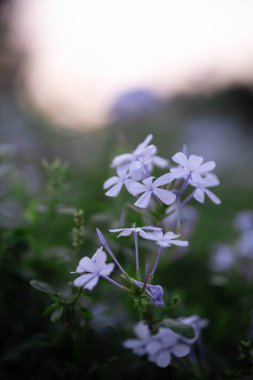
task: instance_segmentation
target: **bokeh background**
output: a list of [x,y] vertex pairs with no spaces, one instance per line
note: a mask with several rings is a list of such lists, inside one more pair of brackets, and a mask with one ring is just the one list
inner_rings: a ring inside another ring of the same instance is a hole
[[[211,327],[205,338],[210,344],[208,354],[217,371],[226,371],[236,358],[236,349],[241,339],[248,339],[253,307],[249,300],[252,288],[246,283],[234,280],[229,290],[213,284],[208,275],[208,262],[212,246],[216,242],[233,242],[235,236],[231,223],[237,212],[252,209],[253,169],[253,3],[249,0],[191,1],[139,0],[131,1],[37,0],[9,1],[0,2],[0,152],[8,151],[7,172],[1,174],[0,224],[2,229],[1,252],[2,277],[1,326],[7,326],[2,336],[3,378],[15,376],[14,366],[28,378],[39,379],[46,375],[50,378],[73,379],[89,370],[89,377],[109,374],[107,366],[101,373],[85,364],[77,354],[72,356],[60,371],[59,361],[65,359],[64,343],[58,347],[60,331],[55,332],[42,312],[47,303],[41,294],[35,295],[28,282],[33,277],[62,284],[68,278],[67,271],[72,268],[71,256],[65,247],[70,245],[71,217],[65,215],[48,225],[49,221],[30,227],[33,202],[43,202],[45,197],[46,177],[41,160],[52,161],[57,158],[69,164],[68,185],[62,204],[70,209],[79,208],[83,210],[88,228],[85,235],[85,249],[95,249],[90,234],[97,224],[108,226],[113,219],[119,220],[122,202],[105,198],[102,188],[103,181],[111,175],[109,164],[116,154],[130,151],[150,133],[154,134],[154,143],[158,146],[160,155],[169,159],[186,144],[190,153],[203,155],[206,160],[215,160],[221,184],[216,193],[223,201],[219,208],[209,202],[203,207],[196,205],[200,213],[199,222],[191,241],[191,254],[182,260],[173,271],[167,287],[178,288],[190,312],[201,314],[211,320]],[[36,257],[36,244],[28,239],[32,235],[45,255]],[[38,241],[41,235],[47,236],[42,247]],[[45,359],[44,367],[38,365],[41,354]],[[148,367],[153,378],[155,370]]]

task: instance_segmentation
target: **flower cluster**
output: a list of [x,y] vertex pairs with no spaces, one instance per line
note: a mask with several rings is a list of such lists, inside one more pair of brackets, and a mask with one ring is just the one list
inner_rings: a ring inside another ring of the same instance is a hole
[[142,321],[137,324],[134,328],[134,331],[137,339],[126,339],[123,344],[125,348],[132,349],[135,354],[140,356],[147,355],[149,361],[154,363],[158,366],[163,368],[168,366],[171,362],[173,355],[178,358],[186,357],[191,351],[191,346],[199,339],[202,328],[207,326],[207,320],[202,319],[197,316],[193,316],[186,318],[179,318],[179,321],[192,327],[194,331],[194,337],[190,339],[185,337],[180,334],[173,332],[169,327],[159,327],[157,334],[152,335],[147,324]]
[[[193,224],[187,203],[193,199],[203,204],[206,196],[216,204],[221,203],[219,199],[209,188],[219,185],[219,179],[211,172],[215,167],[214,161],[205,162],[202,157],[194,155],[188,155],[186,147],[171,157],[176,166],[169,168],[169,161],[157,155],[157,148],[151,144],[152,135],[148,135],[144,141],[131,153],[125,153],[115,157],[110,166],[117,171],[115,175],[104,182],[105,196],[116,197],[124,186],[132,196],[138,197],[134,202],[135,210],[146,225],[140,226],[134,225],[122,228],[123,221],[122,217],[120,228],[109,229],[110,233],[117,233],[118,238],[133,236],[134,245],[135,274],[127,272],[120,263],[117,257],[112,251],[102,232],[97,227],[97,233],[101,246],[91,258],[83,257],[80,261],[75,273],[80,275],[74,282],[75,286],[91,291],[97,284],[100,279],[106,280],[120,289],[130,294],[134,299],[134,303],[141,312],[140,316],[144,315],[148,316],[147,305],[154,305],[167,312],[162,285],[152,284],[162,255],[165,250],[185,250],[189,243],[183,237],[188,236]],[[172,355],[179,358],[189,355],[191,347],[199,338],[202,328],[207,325],[207,321],[195,316],[177,319],[176,324],[190,325],[195,335],[191,338],[187,338],[166,325],[166,319],[160,319],[160,324],[155,323],[151,326],[142,321],[135,326],[135,333],[138,339],[129,339],[124,342],[124,347],[132,349],[136,355],[148,355],[148,360],[160,367],[165,367],[170,364]],[[139,249],[140,238],[152,242],[155,249],[154,256],[146,258],[145,254],[140,256]],[[157,178],[151,175],[154,166],[167,170],[164,174]],[[110,277],[115,267],[121,272],[120,282]],[[181,228],[186,220],[188,224],[188,234]],[[106,253],[114,262],[106,264]],[[185,192],[189,186],[193,189],[185,196]],[[151,330],[158,332],[151,335]]]
[[[145,209],[153,202],[157,201],[168,206],[172,205],[177,200],[181,200],[184,205],[193,198],[199,202],[204,204],[205,196],[209,197],[214,204],[221,204],[220,199],[209,189],[218,185],[219,181],[216,175],[210,172],[215,168],[215,161],[204,162],[203,157],[195,155],[187,155],[187,152],[179,152],[173,155],[172,159],[178,166],[172,168],[165,174],[157,178],[151,175],[154,165],[164,169],[168,169],[168,160],[156,155],[157,149],[154,145],[148,145],[152,139],[152,135],[148,135],[146,139],[131,153],[122,154],[114,158],[112,162],[111,167],[116,169],[116,175],[106,180],[103,187],[107,190],[105,194],[110,197],[116,197],[120,192],[124,184],[129,193],[135,196],[142,195],[133,203],[137,207]],[[182,201],[181,196],[188,186],[192,186],[194,189],[190,196]],[[183,181],[180,188],[177,186]]]

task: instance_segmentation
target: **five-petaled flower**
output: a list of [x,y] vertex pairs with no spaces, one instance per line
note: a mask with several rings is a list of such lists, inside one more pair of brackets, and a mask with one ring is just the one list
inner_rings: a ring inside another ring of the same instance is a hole
[[167,232],[164,235],[162,231],[154,231],[156,232],[148,233],[144,233],[143,236],[144,238],[144,234],[146,239],[153,240],[160,246],[164,248],[166,247],[170,247],[172,245],[181,246],[179,247],[184,247],[188,246],[188,241],[180,240],[176,239],[180,236],[180,234],[176,234],[171,231]]
[[196,188],[196,189],[193,194],[193,198],[197,200],[198,202],[203,203],[204,203],[205,199],[205,195],[207,195],[213,203],[217,204],[217,205],[221,204],[221,200],[211,191],[207,188],[212,187],[214,187],[219,185],[219,181],[217,177],[217,176],[212,173],[208,173],[204,178],[205,183],[198,183],[191,181],[190,180],[190,184]]
[[127,189],[130,193],[130,185],[132,181],[133,180],[129,179],[130,174],[128,173],[128,169],[124,167],[118,167],[116,171],[117,172],[117,176],[110,177],[110,178],[105,181],[103,187],[105,190],[110,189],[104,194],[110,197],[116,197],[120,192],[124,184]]
[[157,334],[151,335],[150,331],[147,325],[143,322],[139,322],[134,329],[137,339],[130,339],[126,340],[123,344],[125,348],[132,349],[134,353],[141,356],[147,354],[148,356],[148,360],[155,363],[158,366],[163,368],[168,366],[171,362],[171,358],[172,354],[179,358],[186,356],[190,353],[190,347],[188,343],[183,341],[182,336],[173,332],[172,330],[168,328],[160,327]]
[[[111,166],[112,168],[123,167],[127,169],[133,175],[138,173],[139,177],[141,173],[141,178],[145,178],[152,168],[153,164],[159,167],[164,168],[168,166],[168,161],[156,155],[157,149],[154,145],[149,145],[149,144],[153,137],[153,135],[149,134],[142,143],[137,146],[135,150],[131,153],[126,153],[116,156],[113,160]],[[143,173],[139,172],[144,169]]]
[[101,246],[95,253],[91,258],[87,257],[83,257],[80,261],[75,273],[83,274],[74,280],[74,286],[85,288],[84,289],[92,290],[96,286],[98,282],[100,277],[107,279],[109,275],[110,275],[114,268],[114,263],[106,264],[106,255]]
[[133,227],[127,228],[111,229],[108,231],[113,232],[120,232],[118,236],[117,237],[125,236],[129,236],[133,233],[137,233],[141,236],[144,235],[143,232],[148,231],[153,231],[151,232],[157,231],[161,231],[162,229],[158,227],[150,226],[145,226],[141,227]]
[[141,197],[135,202],[135,206],[142,208],[147,208],[151,200],[152,195],[157,198],[161,200],[164,204],[169,205],[173,203],[176,199],[176,195],[171,191],[164,189],[159,188],[173,181],[173,176],[169,173],[168,173],[158,178],[154,182],[154,177],[150,177],[143,180],[143,183],[138,183],[140,182],[133,181],[130,186],[130,192],[135,196],[143,193]]
[[204,160],[203,157],[195,155],[190,155],[189,158],[182,152],[177,152],[171,159],[179,165],[179,167],[171,169],[171,173],[175,179],[183,178],[185,179],[189,178],[194,182],[201,183],[205,183],[205,179],[200,176],[214,169],[216,165],[214,161],[210,161],[203,163]]

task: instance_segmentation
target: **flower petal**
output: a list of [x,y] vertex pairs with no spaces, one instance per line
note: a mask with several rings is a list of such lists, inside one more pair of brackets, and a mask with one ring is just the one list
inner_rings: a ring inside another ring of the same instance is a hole
[[99,276],[97,275],[94,277],[83,286],[85,289],[89,290],[93,290],[93,288],[97,285],[99,278]]
[[153,138],[153,135],[151,134],[149,134],[142,143],[139,144],[134,151],[135,154],[139,154],[140,153],[145,149],[146,149],[146,148]]
[[203,204],[205,199],[205,194],[203,189],[199,188],[198,188],[194,191],[193,196],[193,198],[197,200],[199,202]]
[[95,271],[95,267],[93,262],[92,261],[89,257],[83,257],[80,261],[78,266],[77,268],[77,272],[81,273],[84,272],[89,272],[93,273]]
[[163,158],[159,156],[154,156],[152,159],[152,163],[156,166],[160,168],[167,168],[169,166],[169,162],[168,160]]
[[114,177],[111,177],[105,181],[103,185],[103,189],[105,189],[105,190],[109,188],[117,183],[118,183],[119,179],[117,176],[112,176]]
[[184,167],[184,166],[188,167],[189,164],[188,159],[184,153],[180,152],[179,152],[175,154],[172,158],[173,161],[180,165]]
[[152,193],[149,191],[147,192],[146,192],[133,204],[136,206],[140,208],[147,208],[150,202]]
[[171,168],[171,173],[174,179],[182,178],[186,177],[189,173],[189,171],[183,168]]
[[116,197],[120,192],[122,188],[123,184],[123,182],[118,182],[118,183],[114,185],[111,189],[106,192],[105,195],[111,197]]
[[208,197],[212,200],[213,203],[217,205],[221,204],[221,200],[211,191],[207,189],[204,190],[204,191]]
[[156,356],[156,358],[155,362],[159,367],[164,368],[168,366],[170,364],[171,360],[171,355],[170,350],[164,350]]
[[153,181],[153,179],[156,177],[151,176],[143,180],[143,182],[147,187],[148,185],[148,187],[152,185]]
[[148,354],[152,355],[157,353],[162,348],[161,345],[158,340],[151,340],[149,344],[146,346],[146,350]]
[[180,358],[186,356],[190,353],[190,347],[188,345],[184,344],[178,344],[172,348],[171,347],[171,351],[175,356]]
[[156,179],[153,184],[155,188],[156,187],[159,187],[167,184],[172,182],[174,179],[173,175],[171,173],[167,173],[163,175]]
[[164,189],[157,188],[153,190],[153,192],[164,204],[169,205],[173,203],[176,199],[176,195],[172,192]]
[[105,263],[106,261],[107,256],[105,252],[104,252],[102,248],[99,248],[95,253],[91,259],[91,260],[94,264],[97,269],[101,268]]
[[171,240],[170,243],[171,244],[182,247],[185,247],[189,245],[189,242],[188,241],[178,240]]
[[90,274],[86,274],[82,275],[75,279],[74,284],[74,285],[78,287],[82,287],[84,286],[95,277],[99,277],[98,276],[92,273],[88,273]]
[[100,272],[101,275],[108,276],[111,274],[114,269],[115,265],[114,263],[108,263],[110,264],[106,264],[102,270]]
[[129,153],[124,153],[126,154],[123,154],[116,156],[113,160],[111,164],[111,167],[114,168],[123,164],[127,162],[131,161],[131,160],[133,156],[133,155]]
[[190,155],[189,158],[190,169],[193,171],[197,169],[202,163],[204,160],[202,156],[192,155]]
[[210,161],[208,162],[207,162],[199,166],[200,167],[196,170],[198,173],[202,173],[210,171],[214,169],[216,165],[214,161]]
[[138,338],[143,339],[148,339],[150,336],[150,331],[147,324],[146,324],[142,322],[138,322],[140,323],[136,324],[134,328],[135,334]]
[[139,194],[147,191],[147,187],[144,185],[138,182],[134,181],[133,180],[130,186],[130,190],[131,194],[133,194],[135,196]]

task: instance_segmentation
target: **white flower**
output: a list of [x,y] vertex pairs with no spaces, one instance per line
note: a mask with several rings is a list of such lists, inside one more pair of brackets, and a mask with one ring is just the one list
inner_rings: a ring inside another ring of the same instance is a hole
[[193,194],[193,196],[198,202],[203,203],[204,203],[205,199],[205,195],[207,195],[213,203],[217,204],[217,205],[221,204],[221,200],[211,191],[207,188],[218,186],[220,182],[219,181],[216,175],[212,174],[213,173],[208,173],[204,178],[205,183],[195,183],[194,181],[190,181],[190,184],[195,187],[196,187],[196,189]]
[[151,335],[148,326],[142,322],[139,322],[134,329],[137,339],[128,339],[123,343],[124,347],[132,349],[134,353],[141,356],[147,353],[148,357],[148,360],[155,363],[158,366],[162,368],[167,367],[170,363],[172,354],[178,357],[183,357],[189,354],[190,348],[187,343],[183,342],[182,337],[178,334],[174,333],[171,329],[160,327],[156,335]]
[[135,232],[141,235],[142,237],[142,232],[145,231],[160,231],[161,229],[162,228],[151,226],[144,226],[142,227],[135,227],[116,229],[111,229],[108,231],[113,232],[120,232],[120,233],[117,237],[125,236],[129,236],[133,233]]
[[186,356],[190,353],[190,348],[188,345],[181,341],[181,335],[174,333],[171,329],[167,328],[160,328],[157,334],[152,337],[152,339],[147,346],[146,349],[148,356],[149,361],[154,362],[158,367],[164,368],[168,366],[171,362],[171,355],[173,355],[180,358]]
[[149,145],[150,141],[151,141],[153,137],[150,133],[142,143],[138,145],[136,149],[131,153],[127,153],[116,156],[113,160],[111,166],[112,168],[123,167],[127,169],[131,174],[135,180],[139,180],[147,177],[147,173],[150,173],[153,165],[157,166],[161,168],[165,168],[168,167],[168,160],[165,159],[156,155],[157,149],[154,145]]
[[169,205],[173,203],[176,199],[176,195],[172,192],[164,189],[160,189],[159,187],[167,184],[173,181],[173,178],[170,173],[168,173],[158,178],[153,182],[154,177],[150,177],[142,181],[144,183],[140,183],[133,181],[130,186],[130,192],[135,196],[142,193],[144,194],[135,202],[135,206],[142,208],[147,208],[151,200],[152,195],[153,195],[160,199],[164,204]]
[[146,352],[146,347],[150,340],[151,336],[148,326],[143,322],[139,322],[139,323],[135,325],[134,330],[135,334],[137,337],[137,339],[129,339],[123,342],[123,347],[132,349],[135,354],[140,355],[140,356],[145,354]]
[[188,241],[178,240],[177,239],[180,235],[181,234],[176,234],[171,231],[164,234],[163,233],[162,231],[157,231],[159,232],[145,233],[144,231],[143,236],[144,238],[144,234],[146,239],[153,240],[159,245],[162,247],[169,247],[172,245],[181,246],[179,247],[184,247],[188,246]]
[[96,285],[98,283],[99,277],[106,277],[110,275],[114,268],[114,263],[106,264],[106,255],[101,246],[95,253],[91,258],[87,257],[83,257],[80,261],[78,266],[76,270],[77,273],[85,273],[75,279],[74,284],[75,286],[84,288],[90,290],[92,290]]
[[105,190],[110,189],[104,194],[110,197],[116,197],[120,192],[124,184],[129,192],[130,192],[130,185],[132,181],[129,178],[129,174],[127,168],[123,167],[118,167],[116,171],[118,176],[114,176],[110,178],[105,181],[103,187]]
[[214,161],[210,161],[205,163],[202,162],[204,161],[203,157],[194,155],[190,155],[189,158],[182,152],[177,152],[172,158],[172,160],[179,164],[179,167],[171,169],[171,173],[174,178],[185,178],[185,179],[189,176],[192,181],[199,183],[203,183],[206,181],[200,176],[214,169],[216,165]]

